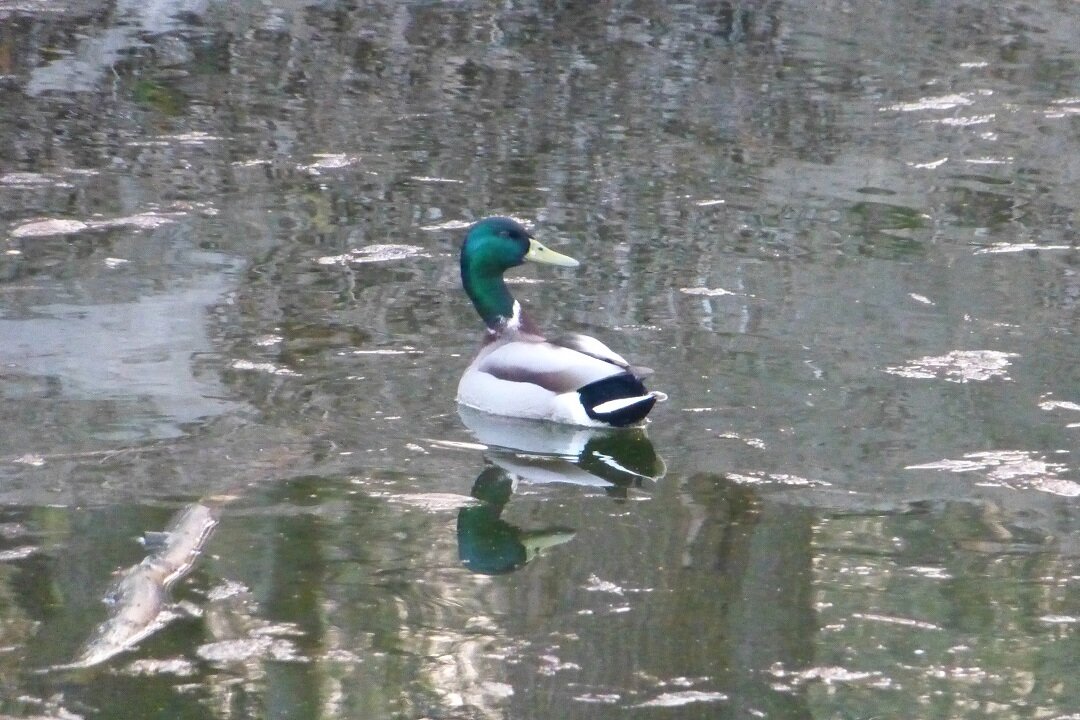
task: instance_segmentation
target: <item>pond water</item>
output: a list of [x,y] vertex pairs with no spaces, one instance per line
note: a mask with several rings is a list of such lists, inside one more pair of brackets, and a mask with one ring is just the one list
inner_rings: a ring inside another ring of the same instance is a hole
[[[1080,710],[1080,337],[1080,14],[1076,2],[549,2],[0,2],[0,714],[5,717],[316,718],[1065,718]],[[510,286],[544,327],[591,333],[655,372],[650,385],[669,394],[645,430],[602,435],[458,414],[455,383],[478,346],[482,326],[460,288],[456,256],[467,223],[491,213],[522,218],[546,244],[583,262],[578,270],[523,266]]]

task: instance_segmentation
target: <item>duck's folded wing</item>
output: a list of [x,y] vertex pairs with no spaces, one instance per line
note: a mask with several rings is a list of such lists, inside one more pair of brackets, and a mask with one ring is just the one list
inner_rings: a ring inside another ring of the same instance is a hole
[[[624,364],[615,363],[569,347],[551,342],[510,342],[492,351],[479,361],[475,369],[506,381],[529,383],[557,394],[574,391],[592,382],[627,372],[629,368]],[[598,341],[594,341],[600,348],[608,349]]]
[[595,338],[582,334],[565,334],[549,340],[551,344],[558,345],[615,365],[632,374],[640,380],[652,374],[653,370],[647,367],[631,365],[627,360],[609,348],[606,344]]

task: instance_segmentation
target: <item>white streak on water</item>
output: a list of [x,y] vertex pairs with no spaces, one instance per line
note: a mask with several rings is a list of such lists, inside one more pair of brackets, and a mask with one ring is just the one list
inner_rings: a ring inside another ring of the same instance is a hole
[[709,298],[714,298],[729,295],[741,295],[738,293],[734,293],[730,290],[727,290],[722,287],[681,287],[677,290],[685,295],[703,295]]
[[393,349],[385,348],[380,349],[360,350],[351,350],[351,355],[416,355],[423,354],[423,351],[412,348]]
[[912,112],[932,110],[945,110],[970,105],[974,102],[964,95],[953,94],[936,97],[924,97],[912,102],[896,104],[879,109],[883,111],[889,111]]
[[238,662],[255,659],[267,659],[280,662],[308,662],[309,660],[299,654],[295,644],[288,639],[260,636],[215,642],[202,645],[196,649],[196,654],[205,661],[222,664]]
[[234,359],[230,366],[232,369],[244,371],[255,371],[274,375],[292,377],[301,377],[300,373],[288,368],[280,367],[268,362],[264,362],[258,363],[241,359]]
[[410,176],[411,179],[418,182],[431,183],[458,184],[464,184],[464,180],[449,178],[430,176]]
[[996,115],[992,113],[981,115],[938,119],[936,122],[947,126],[964,127],[988,123],[995,119]]
[[451,220],[440,223],[423,226],[419,229],[426,231],[432,231],[451,230],[462,229],[470,227],[473,223],[468,221],[460,220]]
[[19,546],[21,547],[11,548],[0,551],[0,562],[5,562],[21,560],[31,556],[39,549],[34,546]]
[[347,168],[360,162],[359,157],[344,154],[321,153],[312,155],[318,160],[306,165],[299,165],[298,169],[313,175],[320,175],[323,171]]
[[448,512],[462,508],[481,504],[479,500],[469,496],[450,493],[404,493],[400,494],[387,495],[385,499],[390,502],[401,504],[420,509],[429,512]]
[[490,448],[487,445],[476,443],[435,439],[424,439],[428,442],[435,446],[451,449],[480,450],[487,450]]
[[949,382],[964,383],[974,381],[984,381],[996,378],[1008,379],[1006,369],[1011,363],[1011,359],[1019,355],[1014,353],[986,350],[962,351],[956,350],[941,356],[928,356],[911,361],[905,365],[886,367],[884,372],[902,377],[917,379],[933,379],[942,378]]
[[96,230],[126,227],[136,229],[152,229],[174,222],[185,213],[165,213],[145,212],[129,216],[107,219],[91,219],[86,221],[54,218],[37,220],[25,223],[13,229],[10,234],[14,238],[43,237],[78,233],[87,230]]
[[957,473],[982,472],[992,486],[1003,487],[1016,490],[1028,489],[1064,497],[1080,497],[1080,483],[1057,477],[1068,468],[1061,463],[1052,463],[1036,457],[1031,451],[1002,450],[967,453],[961,460],[948,459],[922,464],[906,466],[907,470],[939,470]]
[[814,487],[831,486],[827,481],[813,480],[790,474],[777,474],[754,471],[748,474],[728,473],[724,476],[734,483],[746,485],[775,485],[797,487]]
[[341,255],[324,256],[317,258],[316,263],[320,265],[342,265],[391,261],[419,257],[426,258],[431,256],[423,252],[423,247],[399,244],[375,244],[351,250]]
[[52,176],[44,174],[31,172],[15,172],[0,175],[0,185],[4,185],[17,188],[33,188],[47,186],[70,188],[72,185]]
[[913,167],[919,169],[935,169],[948,162],[949,158],[947,156],[936,160],[923,163],[908,163]]
[[942,630],[942,627],[933,623],[914,619],[896,616],[868,613],[853,613],[852,617],[869,621],[882,623],[927,630]]
[[1075,246],[1063,245],[1038,245],[1034,243],[1013,243],[999,242],[985,248],[980,248],[973,253],[977,255],[988,254],[1016,253],[1034,250],[1074,250],[1079,249]]
[[183,658],[163,659],[144,658],[132,662],[121,672],[125,674],[135,676],[149,676],[172,675],[180,677],[188,677],[195,674],[195,667],[193,663]]
[[598,704],[616,704],[622,697],[616,693],[587,693],[585,694],[573,697],[573,700],[578,702]]
[[790,678],[795,686],[813,680],[818,680],[828,685],[843,682],[852,682],[882,678],[882,672],[855,671],[839,666],[825,666],[813,667],[798,671],[787,671],[781,663],[777,663],[768,669],[771,674],[778,678]]
[[27,454],[13,460],[14,463],[28,465],[34,467],[40,467],[45,465],[45,460],[42,456],[34,454]]
[[718,438],[725,439],[739,440],[740,441],[751,447],[764,450],[767,446],[765,442],[759,438],[749,437],[743,437],[734,432],[723,432],[716,435]]
[[676,692],[664,693],[651,700],[646,701],[635,706],[640,708],[651,707],[677,707],[699,702],[715,702],[727,700],[728,696],[721,692],[710,692],[689,690]]
[[980,165],[1000,165],[1013,164],[1014,158],[1010,156],[1005,158],[995,158],[989,157],[969,158],[964,160],[965,163]]
[[1080,411],[1080,404],[1069,401],[1046,400],[1038,403],[1038,407],[1043,410],[1048,411],[1059,409],[1065,409],[1075,411]]
[[1038,618],[1041,622],[1049,624],[1073,624],[1080,623],[1080,618],[1075,616],[1065,615],[1048,614]]

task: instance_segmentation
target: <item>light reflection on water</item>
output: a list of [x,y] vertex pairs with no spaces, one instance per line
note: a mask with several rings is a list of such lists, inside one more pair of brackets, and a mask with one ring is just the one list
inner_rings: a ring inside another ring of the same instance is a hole
[[[0,714],[23,716],[621,717],[627,711],[679,717],[991,717],[1005,709],[1054,718],[1075,711],[1077,463],[1076,221],[1076,19],[1053,2],[957,9],[902,2],[882,8],[811,4],[461,5],[390,3],[241,6],[203,2],[96,10],[94,2],[49,8],[0,3],[0,675]],[[509,213],[584,263],[572,274],[522,267],[511,287],[543,325],[593,334],[656,374],[669,399],[643,434],[532,431],[512,422],[480,426],[452,405],[458,376],[477,348],[479,324],[458,285],[456,247],[470,219]],[[210,507],[216,526],[160,537]]]

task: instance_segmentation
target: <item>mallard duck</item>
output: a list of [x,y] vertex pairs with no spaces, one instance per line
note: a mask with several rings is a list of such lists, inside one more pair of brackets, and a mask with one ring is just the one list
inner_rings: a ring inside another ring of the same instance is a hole
[[658,400],[667,399],[663,393],[647,391],[642,381],[651,371],[645,368],[633,366],[594,337],[577,334],[546,338],[510,293],[503,279],[504,271],[529,261],[574,268],[580,263],[541,244],[519,223],[506,217],[488,217],[469,227],[461,249],[460,262],[463,287],[487,327],[483,346],[458,383],[457,400],[461,404],[490,414],[551,421],[565,424],[596,427],[624,427],[642,422]]

